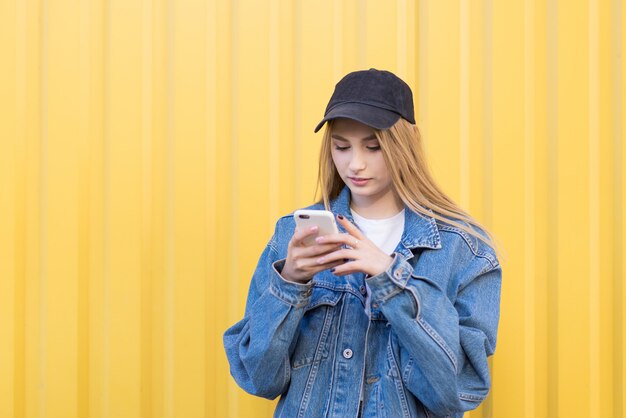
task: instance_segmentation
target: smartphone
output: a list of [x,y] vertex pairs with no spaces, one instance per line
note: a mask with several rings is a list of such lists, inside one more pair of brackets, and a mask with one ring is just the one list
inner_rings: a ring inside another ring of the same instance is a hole
[[296,210],[294,214],[297,227],[302,230],[315,226],[319,227],[317,235],[309,235],[303,242],[307,245],[315,245],[315,237],[326,235],[339,233],[335,219],[335,218],[332,212],[324,210]]

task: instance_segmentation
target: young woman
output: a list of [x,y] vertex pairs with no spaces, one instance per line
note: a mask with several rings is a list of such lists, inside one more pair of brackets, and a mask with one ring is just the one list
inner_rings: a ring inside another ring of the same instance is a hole
[[[348,74],[336,86],[318,130],[326,123],[320,158],[319,178],[322,200],[308,209],[331,210],[339,223],[340,233],[320,236],[316,227],[299,231],[291,214],[278,220],[274,234],[260,258],[250,286],[244,318],[225,332],[224,343],[233,378],[246,392],[271,399],[280,396],[275,417],[462,417],[464,411],[476,408],[486,396],[491,385],[487,358],[495,351],[502,272],[490,234],[439,190],[428,171],[414,117],[412,94],[408,85],[390,72],[372,69]],[[304,240],[313,235],[316,243],[306,246]]]

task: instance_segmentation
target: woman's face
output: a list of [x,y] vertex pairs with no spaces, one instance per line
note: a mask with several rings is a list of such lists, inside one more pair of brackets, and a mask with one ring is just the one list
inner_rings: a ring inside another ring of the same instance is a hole
[[336,168],[340,176],[351,192],[352,200],[359,205],[367,205],[392,195],[392,180],[383,157],[381,149],[373,128],[352,119],[338,118],[333,123],[331,138],[332,143],[331,154]]

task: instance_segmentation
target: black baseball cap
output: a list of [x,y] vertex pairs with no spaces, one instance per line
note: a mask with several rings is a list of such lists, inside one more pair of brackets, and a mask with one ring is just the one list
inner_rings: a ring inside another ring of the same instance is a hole
[[390,71],[371,69],[352,72],[343,77],[337,84],[325,111],[324,117],[313,132],[318,132],[326,121],[337,118],[346,118],[353,119],[376,129],[383,130],[390,128],[402,117],[411,123],[415,125],[413,99],[410,87],[402,80]]

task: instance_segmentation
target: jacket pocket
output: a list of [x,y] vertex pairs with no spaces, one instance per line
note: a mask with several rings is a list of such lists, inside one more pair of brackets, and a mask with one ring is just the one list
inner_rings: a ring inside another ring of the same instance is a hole
[[294,351],[291,357],[291,365],[293,369],[297,369],[321,360],[327,358],[329,353],[330,335],[335,314],[336,306],[341,297],[341,293],[328,289],[320,287],[313,287],[313,292],[309,303],[305,309],[304,315],[300,322],[298,335]]

